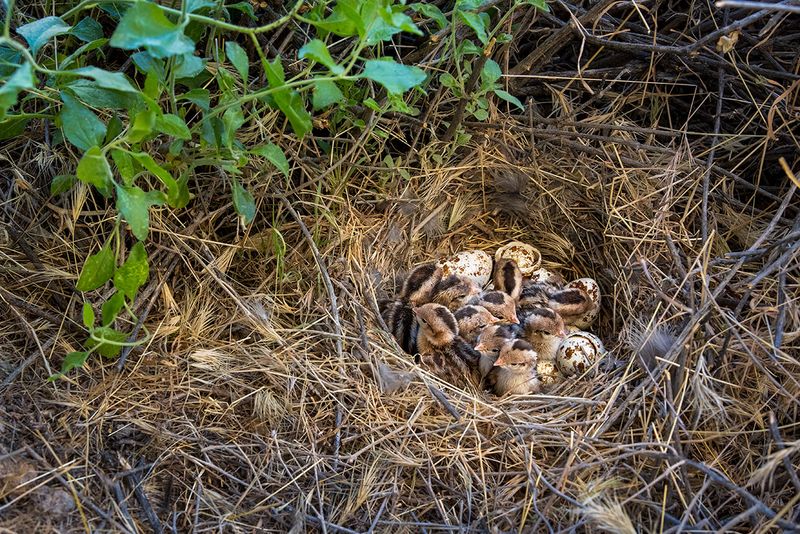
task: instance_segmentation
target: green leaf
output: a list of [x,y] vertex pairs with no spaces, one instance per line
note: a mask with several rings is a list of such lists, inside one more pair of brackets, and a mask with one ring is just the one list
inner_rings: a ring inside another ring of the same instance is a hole
[[141,242],[137,242],[132,248],[125,263],[114,273],[114,284],[117,289],[122,292],[129,300],[133,301],[139,288],[146,282],[149,276],[149,268],[146,250]]
[[448,21],[439,8],[435,4],[421,3],[415,3],[408,6],[414,11],[434,20],[440,28],[438,29],[443,29],[448,26]]
[[82,41],[87,42],[91,42],[103,38],[103,29],[100,23],[90,17],[85,17],[72,27],[70,33]]
[[105,327],[111,325],[118,315],[124,304],[125,298],[123,292],[118,291],[102,305],[101,312],[101,326]]
[[106,133],[106,127],[95,114],[67,92],[60,92],[63,105],[59,116],[65,137],[75,146],[85,151],[102,143]]
[[388,92],[400,94],[414,87],[419,85],[425,80],[426,76],[425,72],[416,67],[412,67],[400,64],[390,59],[383,59],[379,60],[366,60],[363,76],[379,83],[385,87]]
[[95,80],[99,87],[115,90],[128,93],[138,94],[139,90],[134,88],[122,72],[112,72],[93,66],[89,66],[70,71]]
[[188,13],[193,13],[198,11],[204,8],[212,8],[217,6],[217,2],[210,0],[186,0],[186,9]]
[[545,0],[522,0],[522,3],[534,6],[543,11],[547,12],[551,11]]
[[206,66],[206,60],[188,53],[177,58],[175,68],[173,72],[176,79],[187,78],[192,78],[203,72]]
[[82,311],[82,317],[83,323],[86,327],[90,329],[94,326],[95,318],[95,314],[90,303],[84,301]]
[[238,129],[243,125],[245,121],[242,109],[240,104],[236,103],[227,109],[222,116],[222,120],[224,127],[224,135],[223,142],[228,148],[232,147]]
[[[273,99],[278,107],[288,119],[294,131],[299,137],[303,137],[306,133],[312,129],[311,117],[305,108],[305,104],[299,92],[282,89],[273,93]],[[279,57],[272,62],[267,62],[265,66],[265,71],[271,88],[279,89],[285,84],[284,79],[284,71]]]
[[50,189],[50,195],[55,196],[64,193],[68,191],[73,187],[77,180],[76,176],[72,175],[57,175],[53,177]]
[[439,76],[439,80],[440,84],[451,89],[459,88],[460,89],[458,81],[449,73],[445,72]]
[[333,104],[344,100],[344,96],[338,87],[334,82],[326,80],[315,80],[313,85],[312,104],[315,111],[322,109]]
[[77,79],[64,87],[84,102],[96,108],[105,109],[134,109],[140,106],[141,99],[139,93],[129,93],[100,87],[95,81],[84,79]]
[[208,111],[210,106],[210,92],[206,89],[193,89],[177,97],[177,101],[186,100],[198,106],[202,111]]
[[290,170],[288,161],[283,151],[276,145],[270,142],[269,144],[260,146],[252,149],[250,152],[255,155],[258,155],[264,157],[269,161],[281,172],[288,178]]
[[47,380],[52,381],[59,378],[74,369],[83,366],[88,357],[89,353],[88,351],[74,351],[66,355],[62,363],[62,367],[60,373],[51,376]]
[[185,207],[191,198],[191,194],[188,188],[189,173],[182,174],[176,182],[176,187],[168,189],[167,198],[167,202],[170,207],[178,209]]
[[243,1],[235,3],[226,5],[225,8],[229,10],[232,9],[240,12],[244,14],[254,21],[257,20],[253,6],[250,2]]
[[110,40],[111,46],[127,50],[145,48],[153,57],[164,58],[194,52],[194,42],[183,34],[183,27],[175,24],[170,21],[156,4],[140,1],[133,4],[125,13]]
[[191,134],[189,129],[181,117],[171,114],[165,114],[162,116],[156,118],[155,127],[157,130],[163,133],[180,139],[187,140],[191,139]]
[[147,238],[149,226],[149,208],[153,205],[160,205],[164,203],[165,199],[164,194],[160,191],[150,191],[146,192],[136,186],[128,187],[116,186],[117,198],[117,208],[130,226],[132,232],[137,239],[144,240]]
[[134,116],[133,122],[127,136],[132,143],[137,143],[143,141],[151,135],[155,127],[156,121],[156,114],[150,109],[141,111]]
[[492,59],[488,59],[485,64],[481,72],[481,76],[484,87],[491,87],[495,82],[501,78],[502,74],[500,66]]
[[103,340],[108,340],[114,342],[114,344],[96,340],[92,338],[86,341],[86,346],[106,358],[113,358],[119,355],[123,345],[116,344],[125,342],[128,336],[126,333],[120,332],[108,327],[98,327],[92,330],[92,335]]
[[225,48],[226,56],[237,70],[246,86],[247,84],[249,72],[249,59],[244,49],[234,41],[227,41],[225,44]]
[[29,117],[12,116],[7,116],[6,120],[0,120],[0,141],[15,138],[22,134],[30,121]]
[[77,177],[80,181],[94,186],[103,196],[107,197],[111,194],[112,176],[112,171],[105,157],[100,148],[96,146],[91,146],[85,153],[79,162],[76,171]]
[[66,24],[60,17],[50,16],[35,21],[17,28],[17,33],[23,37],[28,43],[31,49],[32,54],[35,56],[40,48],[48,42],[53,37],[69,32],[72,27]]
[[489,114],[487,110],[478,108],[480,109],[478,109],[474,110],[473,115],[476,119],[480,121],[484,121],[488,118]]
[[488,37],[486,28],[490,21],[488,14],[484,13],[479,14],[470,12],[460,11],[460,9],[457,13],[460,19],[471,28],[475,31],[476,35],[483,45],[486,45],[488,41]]
[[109,40],[105,38],[97,39],[81,46],[64,59],[59,66],[63,71],[67,69],[80,58],[84,57],[89,52],[105,46]]
[[97,253],[88,257],[85,262],[78,281],[76,285],[76,289],[83,292],[97,289],[111,279],[114,273],[114,254],[110,247],[106,245]]
[[104,140],[104,144],[107,144],[113,140],[123,132],[124,126],[119,116],[115,114],[108,122],[106,135]]
[[4,119],[7,110],[17,103],[18,95],[23,90],[34,88],[35,81],[32,68],[30,64],[26,62],[19,66],[10,77],[7,78],[6,82],[0,89],[0,120]]
[[138,69],[144,74],[152,72],[161,80],[165,79],[166,75],[164,66],[164,62],[154,57],[147,52],[137,52],[131,56],[131,58]]
[[495,90],[494,93],[500,98],[518,107],[519,109],[524,111],[524,106],[518,98],[503,90]]
[[245,225],[249,224],[255,217],[256,206],[252,194],[248,191],[234,178],[232,178],[232,197],[234,206],[236,211],[240,216]]
[[133,164],[133,162],[129,154],[119,149],[114,148],[110,151],[112,159],[113,160],[118,171],[123,180],[126,185],[132,185],[136,173]]
[[308,58],[325,66],[335,75],[340,75],[344,72],[344,68],[336,63],[331,56],[324,42],[318,39],[314,39],[306,44],[299,50],[298,57],[302,59]]

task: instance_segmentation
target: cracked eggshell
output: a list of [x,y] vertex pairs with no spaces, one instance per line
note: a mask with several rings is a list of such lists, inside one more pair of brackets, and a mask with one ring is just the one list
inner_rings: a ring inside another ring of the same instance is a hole
[[514,260],[525,278],[529,276],[541,266],[541,254],[535,247],[519,241],[513,241],[496,250],[495,261],[505,258]]
[[590,298],[592,302],[591,308],[578,320],[574,324],[580,328],[587,328],[594,323],[599,313],[601,305],[601,294],[599,285],[593,278],[580,278],[567,284],[565,288],[578,288],[584,291]]
[[455,274],[464,276],[470,278],[482,287],[487,283],[491,276],[493,263],[491,257],[486,252],[479,250],[470,250],[460,252],[446,259],[439,262],[439,266],[442,268],[444,277]]
[[536,368],[537,374],[543,386],[550,386],[559,383],[565,378],[558,369],[554,360],[538,360]]
[[559,370],[564,376],[569,377],[577,375],[582,375],[590,370],[590,377],[594,372],[593,366],[604,355],[605,351],[601,340],[596,336],[588,332],[580,331],[568,335],[561,343],[556,354],[556,364]]

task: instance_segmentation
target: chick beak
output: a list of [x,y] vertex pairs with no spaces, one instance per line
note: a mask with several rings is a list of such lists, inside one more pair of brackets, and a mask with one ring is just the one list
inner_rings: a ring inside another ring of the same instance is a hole
[[565,328],[559,333],[559,337],[564,338],[566,338],[570,333],[570,331],[566,328]]
[[494,362],[493,366],[502,366],[506,363],[502,357],[500,357]]
[[487,347],[481,342],[480,342],[473,348],[477,351],[482,352],[487,350]]
[[503,321],[505,320],[492,316],[491,321],[490,319],[489,325],[493,325],[500,324],[506,321]]
[[513,324],[520,324],[520,322],[517,316],[516,317],[516,313],[515,313],[509,317],[509,322]]
[[412,304],[412,310],[416,317],[417,316],[419,315],[420,308]]

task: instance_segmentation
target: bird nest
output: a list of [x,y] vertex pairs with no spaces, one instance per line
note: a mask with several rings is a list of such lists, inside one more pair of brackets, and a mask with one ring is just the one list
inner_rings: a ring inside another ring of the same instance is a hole
[[[95,359],[53,384],[45,379],[81,341],[79,297],[70,293],[83,259],[104,241],[110,209],[80,185],[68,196],[49,200],[39,193],[67,162],[33,135],[7,143],[1,153],[12,181],[4,186],[6,229],[0,237],[3,360],[0,459],[0,526],[18,531],[145,529],[252,531],[414,532],[451,530],[553,532],[575,524],[614,532],[734,529],[750,531],[787,528],[797,519],[800,385],[796,199],[792,167],[797,170],[796,111],[770,115],[774,140],[763,129],[728,131],[725,146],[712,153],[721,114],[700,97],[670,94],[662,82],[617,84],[601,76],[579,83],[556,71],[533,90],[549,111],[531,105],[523,116],[494,107],[486,123],[465,122],[456,142],[434,141],[451,115],[444,100],[424,120],[390,115],[370,118],[364,131],[332,141],[332,156],[319,155],[309,140],[279,139],[294,163],[292,182],[252,164],[243,177],[260,207],[256,223],[243,228],[225,201],[230,194],[214,173],[196,176],[198,196],[183,214],[156,209],[151,216],[151,279],[135,306],[153,338],[121,361]],[[600,283],[605,299],[595,330],[621,365],[585,380],[567,380],[544,394],[500,399],[458,389],[417,367],[381,326],[377,302],[395,293],[404,274],[417,263],[468,249],[492,251],[513,239],[539,248],[545,266],[569,279],[590,276]],[[736,106],[761,106],[744,98],[746,83],[730,78],[724,110],[737,118]],[[277,113],[248,126],[241,141],[256,144],[279,127]],[[791,80],[776,88],[767,94],[788,92]],[[753,120],[766,128],[766,110]],[[609,58],[632,52],[609,48]]]

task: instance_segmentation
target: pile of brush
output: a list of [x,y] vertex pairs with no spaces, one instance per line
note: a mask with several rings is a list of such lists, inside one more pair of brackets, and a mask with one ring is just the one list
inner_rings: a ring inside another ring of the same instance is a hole
[[494,260],[482,250],[463,251],[443,261],[422,264],[410,271],[397,295],[382,302],[382,316],[387,328],[405,352],[416,355],[416,362],[450,384],[487,389],[499,396],[511,394],[533,394],[568,377],[592,377],[605,353],[602,341],[595,335],[584,330],[594,323],[601,309],[600,285],[592,278],[581,278],[565,284],[561,276],[541,267],[541,253],[531,245],[516,241],[497,249]]

